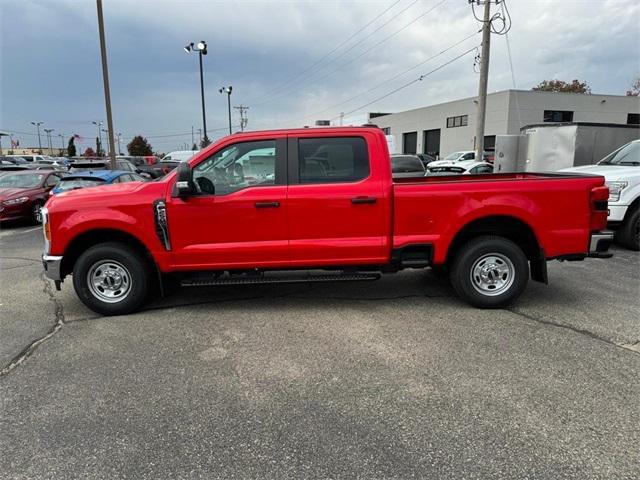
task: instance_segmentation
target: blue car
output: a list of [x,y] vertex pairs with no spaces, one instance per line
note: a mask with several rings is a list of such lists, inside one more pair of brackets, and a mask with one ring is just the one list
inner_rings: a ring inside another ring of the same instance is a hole
[[94,171],[81,171],[65,176],[49,194],[54,195],[67,191],[84,188],[111,184],[131,182],[135,181],[146,182],[145,178],[135,173],[119,170],[98,170]]

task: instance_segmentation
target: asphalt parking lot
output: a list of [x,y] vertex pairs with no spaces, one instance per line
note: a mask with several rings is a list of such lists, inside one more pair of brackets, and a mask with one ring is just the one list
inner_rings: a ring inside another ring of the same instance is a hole
[[15,224],[0,231],[0,371],[0,477],[5,478],[513,478],[638,479],[640,468],[640,254],[616,249],[614,259],[549,264],[550,286],[532,283],[517,305],[508,310],[478,311],[457,300],[447,283],[421,271],[409,271],[371,283],[236,287],[180,290],[133,316],[102,318],[83,307],[67,281],[57,293],[40,273],[41,235],[37,227]]

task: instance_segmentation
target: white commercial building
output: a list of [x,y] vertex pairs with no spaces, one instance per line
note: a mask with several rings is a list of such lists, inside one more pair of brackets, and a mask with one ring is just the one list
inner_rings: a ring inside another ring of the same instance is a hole
[[[548,122],[589,122],[623,124],[640,124],[640,98],[629,96],[563,93],[516,90],[507,90],[489,94],[487,98],[487,106],[485,132],[485,149],[493,151],[496,135],[518,134],[523,126]],[[377,125],[394,138],[396,153],[425,153],[435,156],[444,156],[455,151],[474,149],[477,108],[476,97],[463,99],[391,114],[369,114],[369,121]]]

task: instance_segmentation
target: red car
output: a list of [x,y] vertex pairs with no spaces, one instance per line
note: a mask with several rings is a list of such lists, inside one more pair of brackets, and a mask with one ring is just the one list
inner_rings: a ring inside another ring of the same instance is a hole
[[59,171],[37,170],[6,171],[0,175],[0,221],[23,219],[30,219],[39,224],[42,220],[41,209],[47,200],[49,191],[56,185],[65,174]]
[[386,139],[380,128],[347,127],[238,133],[219,140],[156,182],[122,184],[75,191],[52,197],[44,209],[45,252],[43,258],[46,273],[58,286],[71,273],[76,293],[89,308],[104,314],[125,314],[141,307],[154,282],[162,287],[165,276],[176,276],[184,286],[213,285],[252,285],[257,283],[370,280],[408,268],[435,268],[448,271],[456,292],[470,304],[480,307],[499,307],[515,301],[525,288],[529,279],[546,283],[548,259],[581,260],[588,256],[605,258],[613,235],[600,231],[606,226],[608,189],[602,177],[589,175],[522,173],[440,176],[393,179]]

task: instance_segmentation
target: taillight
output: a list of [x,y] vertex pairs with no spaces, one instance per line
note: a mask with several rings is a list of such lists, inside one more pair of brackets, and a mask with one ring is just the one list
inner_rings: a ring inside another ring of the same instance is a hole
[[591,231],[596,231],[603,230],[607,226],[608,208],[609,189],[606,185],[592,188],[590,198],[590,202],[591,220],[590,225]]

